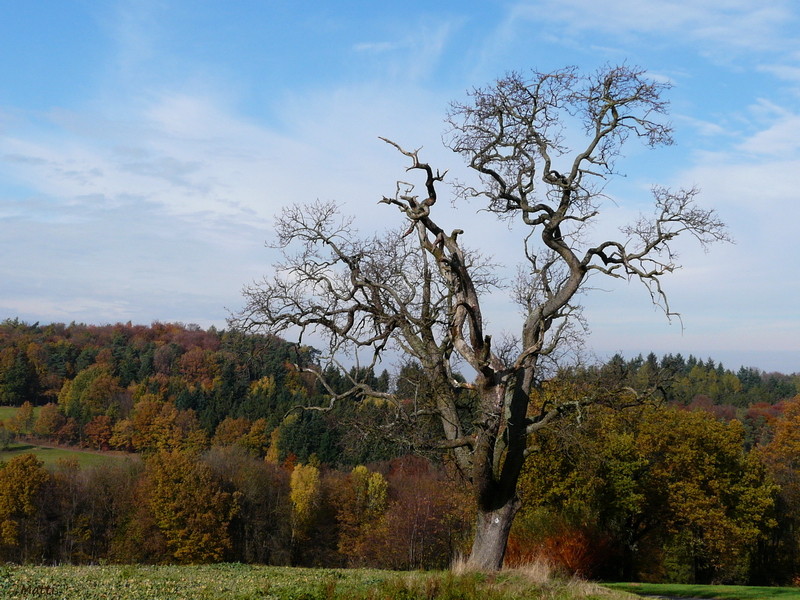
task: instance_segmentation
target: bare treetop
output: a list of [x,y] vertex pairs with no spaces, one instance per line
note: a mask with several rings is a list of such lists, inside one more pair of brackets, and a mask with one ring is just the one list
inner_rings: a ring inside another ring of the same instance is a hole
[[[453,103],[447,120],[451,128],[446,136],[448,147],[464,156],[470,166],[480,174],[484,188],[461,187],[461,195],[488,197],[490,209],[501,214],[521,211],[526,221],[535,221],[539,213],[551,213],[562,200],[565,190],[569,192],[573,211],[562,218],[586,218],[594,209],[593,199],[598,190],[598,180],[612,174],[623,143],[633,134],[650,146],[672,144],[671,127],[660,120],[666,112],[667,102],[660,98],[669,85],[646,79],[643,71],[621,66],[601,70],[592,75],[580,75],[574,67],[551,73],[532,72],[528,77],[512,72],[489,88],[473,90],[470,104]],[[566,129],[572,121],[582,124],[585,141],[583,146],[574,149],[567,145]]]

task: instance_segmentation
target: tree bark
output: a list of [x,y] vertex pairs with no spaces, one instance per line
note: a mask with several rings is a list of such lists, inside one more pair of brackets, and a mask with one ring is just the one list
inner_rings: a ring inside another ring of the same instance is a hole
[[495,571],[500,569],[503,563],[509,534],[514,518],[520,507],[520,502],[515,494],[505,500],[502,504],[493,508],[486,508],[479,505],[478,511],[475,535],[470,556],[467,563],[470,568],[483,571]]

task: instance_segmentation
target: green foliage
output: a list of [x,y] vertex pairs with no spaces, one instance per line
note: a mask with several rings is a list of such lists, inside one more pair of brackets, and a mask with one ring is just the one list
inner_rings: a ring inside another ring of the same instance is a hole
[[297,418],[286,419],[281,427],[280,440],[280,456],[282,460],[291,454],[301,462],[307,462],[311,455],[316,455],[320,461],[326,464],[337,464],[341,455],[338,443],[339,433],[334,423],[328,422],[335,419],[334,415],[324,416],[318,411],[305,411],[297,414]]
[[652,353],[645,358],[641,356],[627,360],[620,355],[615,355],[600,369],[606,373],[612,373],[615,379],[622,381],[634,387],[654,374],[658,375],[662,381],[662,388],[666,399],[686,406],[699,397],[708,398],[713,406],[725,405],[744,407],[761,402],[772,404],[793,397],[799,392],[800,379],[795,375],[786,375],[778,373],[766,373],[751,367],[742,367],[735,373],[710,359],[704,361],[690,355],[687,360],[680,354],[663,356],[660,360]]
[[[206,453],[210,440],[219,447],[199,460],[211,468],[217,491],[240,498],[240,512],[227,520],[231,543],[221,554],[237,560],[287,564],[294,546],[294,560],[307,564],[379,564],[394,568],[445,567],[469,536],[468,502],[440,469],[398,457],[420,449],[441,427],[435,418],[423,417],[413,423],[414,432],[387,428],[395,413],[377,400],[339,403],[329,412],[291,410],[300,405],[325,405],[327,391],[295,366],[313,365],[316,351],[272,337],[165,323],[143,326],[31,325],[15,320],[0,322],[0,396],[15,406],[0,407],[0,461],[31,452],[61,479],[48,492],[55,500],[30,519],[38,560],[168,560],[173,551],[150,509],[153,488],[145,489],[139,474],[120,475],[129,504],[101,485],[99,471],[120,464],[115,456],[13,442],[14,431],[54,442],[153,454],[181,450]],[[685,406],[686,412],[597,411],[582,415],[582,428],[567,427],[533,439],[530,470],[525,476],[526,505],[515,531],[517,546],[560,549],[563,560],[619,566],[648,578],[787,581],[800,565],[800,515],[800,449],[797,404],[785,399],[796,394],[800,378],[746,368],[734,373],[709,359],[649,355],[628,360],[618,356],[601,366],[568,372],[570,383],[551,388],[554,394],[573,393],[588,380],[639,387],[658,380],[669,404]],[[296,462],[311,464],[319,471],[318,495],[309,525],[292,518],[289,473]],[[395,390],[414,408],[434,405],[433,389],[424,368],[409,362],[394,377]],[[351,378],[388,390],[390,374],[354,369],[346,373],[329,366],[324,369],[334,389],[342,392]],[[459,397],[457,409],[471,424],[476,404],[467,390]],[[57,465],[62,459],[75,460],[80,468],[72,475]],[[115,517],[106,515],[91,503],[114,505]],[[190,490],[192,476],[180,480]],[[355,464],[364,466],[346,476]]]
[[58,401],[63,413],[68,417],[72,418],[82,425],[87,423],[94,417],[100,415],[111,415],[119,412],[121,397],[124,393],[118,379],[114,377],[107,366],[95,364],[79,372],[75,379],[66,381],[58,397]]
[[[127,417],[131,402],[108,389],[111,382],[120,388],[134,393],[154,377],[171,381],[162,400],[175,402],[179,409],[195,409],[208,433],[226,417],[244,416],[252,420],[261,418],[274,419],[288,410],[292,396],[284,393],[288,363],[309,364],[315,352],[307,347],[299,349],[273,336],[253,335],[212,329],[205,331],[192,325],[154,323],[150,326],[123,324],[100,326],[77,324],[30,325],[16,320],[0,322],[0,402],[18,406],[27,399],[35,404],[43,398],[53,401],[61,393],[63,412],[82,426],[98,414],[112,414],[117,419]],[[272,387],[268,398],[248,392],[251,382],[271,378]],[[93,382],[103,372],[110,380]]]
[[39,376],[35,366],[24,349],[14,346],[0,348],[0,404],[18,406],[27,401],[36,403],[41,395]]
[[[585,417],[581,427],[568,426],[536,436],[536,450],[525,469],[520,487],[524,508],[516,533],[524,537],[525,515],[544,510],[553,522],[561,520],[578,530],[603,532],[606,570],[598,564],[584,565],[612,577],[638,577],[692,581],[746,581],[749,576],[751,555],[775,525],[772,514],[777,489],[765,475],[764,468],[743,450],[744,432],[740,422],[721,423],[707,413],[652,407],[615,411],[599,407]],[[546,547],[548,531],[543,531],[537,543]]]

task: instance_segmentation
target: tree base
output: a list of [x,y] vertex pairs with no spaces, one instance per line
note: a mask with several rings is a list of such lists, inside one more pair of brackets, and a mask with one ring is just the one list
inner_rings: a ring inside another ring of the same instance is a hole
[[510,529],[514,518],[520,507],[520,501],[514,496],[503,505],[493,510],[485,511],[479,510],[477,519],[475,536],[469,558],[466,565],[468,569],[482,571],[496,571],[502,569]]

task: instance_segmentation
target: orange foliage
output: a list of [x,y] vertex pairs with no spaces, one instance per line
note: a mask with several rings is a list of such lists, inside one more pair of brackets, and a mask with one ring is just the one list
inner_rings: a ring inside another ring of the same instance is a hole
[[191,387],[197,386],[207,391],[213,388],[213,382],[217,369],[211,352],[202,349],[202,348],[195,346],[182,355],[178,361],[179,371],[184,378],[187,384]]
[[212,441],[213,445],[220,446],[228,446],[240,443],[243,437],[247,435],[251,428],[251,422],[245,418],[238,418],[226,417],[217,427]]
[[89,423],[84,426],[84,431],[85,439],[83,445],[97,449],[106,450],[110,449],[110,443],[113,432],[113,421],[111,417],[106,415],[95,416]]
[[539,539],[529,531],[515,531],[509,538],[505,560],[505,565],[513,567],[533,563],[539,560],[543,560],[555,568],[571,575],[582,577],[590,577],[607,560],[609,552],[609,543],[601,537],[592,534],[586,529],[561,525],[553,532]]
[[39,414],[33,428],[33,433],[38,436],[49,437],[54,436],[59,429],[65,424],[65,418],[55,403],[48,403],[40,409]]

